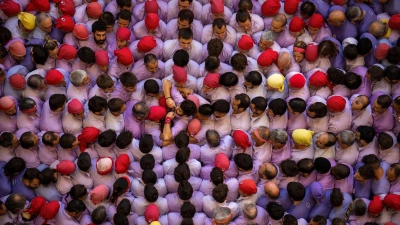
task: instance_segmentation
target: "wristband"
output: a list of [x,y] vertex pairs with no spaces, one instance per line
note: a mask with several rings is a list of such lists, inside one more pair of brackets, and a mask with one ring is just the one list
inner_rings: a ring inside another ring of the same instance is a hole
[[172,97],[167,97],[164,99],[168,99]]
[[172,119],[171,117],[166,117],[166,120],[165,118],[164,124],[170,124]]

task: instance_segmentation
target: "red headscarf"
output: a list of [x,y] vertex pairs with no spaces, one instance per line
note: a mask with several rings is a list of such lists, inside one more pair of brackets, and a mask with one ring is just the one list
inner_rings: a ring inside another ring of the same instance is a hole
[[188,78],[185,68],[174,65],[172,68],[173,70],[173,78],[175,82],[182,83],[186,82]]
[[203,81],[203,84],[209,87],[210,88],[216,88],[222,86],[219,83],[219,78],[220,78],[219,74],[215,73],[209,73],[211,74],[207,74]]
[[145,2],[145,12],[148,13],[158,13],[159,6],[156,0],[149,0]]
[[51,69],[46,73],[45,80],[48,85],[56,85],[60,83],[64,78],[63,74],[59,71],[55,69]]
[[250,143],[249,138],[247,134],[241,130],[235,130],[232,135],[233,139],[236,144],[237,145],[243,149],[243,152],[245,152],[247,147],[250,147],[251,145],[251,141]]
[[88,143],[92,143],[95,142],[100,134],[100,130],[94,127],[86,127],[85,129],[84,127],[81,133],[78,137],[79,142],[80,140],[79,148],[81,152],[84,152],[86,150],[87,146]]
[[95,52],[95,61],[98,66],[107,66],[109,65],[109,61],[108,52],[103,50],[99,50]]
[[287,14],[291,15],[295,14],[298,9],[298,7],[300,0],[286,0],[286,1],[284,5],[284,12]]
[[267,49],[260,54],[257,60],[257,63],[262,67],[268,67],[272,65],[272,63],[276,63],[278,59],[279,54],[275,51],[269,48],[270,49]]
[[326,103],[327,107],[330,111],[336,112],[340,112],[344,110],[346,105],[346,101],[345,100],[342,96],[338,96],[336,95],[328,98]]
[[249,50],[254,47],[254,42],[252,38],[248,35],[244,34],[239,40],[238,43],[238,47],[243,50]]
[[25,11],[27,12],[36,10],[40,12],[48,12],[50,9],[50,5],[49,1],[37,0],[31,0],[27,7]]
[[320,71],[316,71],[310,76],[309,81],[310,85],[317,87],[322,87],[327,85],[328,84],[328,80],[327,76],[324,72]]
[[12,0],[6,0],[1,3],[3,4],[0,4],[0,8],[4,13],[5,14],[9,17],[11,17],[17,15],[20,11],[21,13],[21,6],[16,2]]
[[315,62],[318,58],[318,45],[316,45],[311,43],[307,45],[305,53],[305,57],[307,61],[311,62]]
[[128,47],[123,47],[123,48],[116,50],[114,50],[114,54],[117,58],[117,61],[121,64],[125,66],[129,66],[130,65],[134,62],[132,53]]
[[157,28],[158,28],[160,19],[159,20],[158,14],[154,13],[148,13],[145,18],[145,25],[147,28],[148,29],[153,30]]
[[157,43],[153,36],[146,36],[139,40],[139,41],[137,45],[137,48],[139,52],[144,52],[144,53],[148,52],[153,49],[157,46]]
[[299,32],[304,28],[306,24],[305,23],[300,17],[294,16],[290,21],[289,26],[289,30],[292,32]]
[[77,50],[74,46],[67,44],[63,44],[59,47],[58,60],[64,59],[67,60],[71,60],[76,58],[77,54]]
[[320,29],[324,24],[324,19],[322,15],[316,13],[312,15],[309,20],[309,24],[308,25],[313,28],[317,28]]
[[131,36],[131,33],[129,29],[124,27],[121,27],[120,29],[119,27],[116,33],[116,38],[120,40],[122,40],[129,41]]
[[158,121],[164,118],[165,118],[166,114],[166,109],[164,107],[160,106],[152,106],[151,105],[149,114],[147,118],[148,119],[154,121]]
[[73,19],[70,15],[65,14],[56,19],[55,22],[56,22],[55,27],[62,30],[63,31],[67,32],[71,32],[74,29],[75,23]]
[[266,17],[271,17],[275,15],[279,12],[279,10],[281,7],[280,1],[278,0],[266,0],[262,5],[261,10],[262,14]]

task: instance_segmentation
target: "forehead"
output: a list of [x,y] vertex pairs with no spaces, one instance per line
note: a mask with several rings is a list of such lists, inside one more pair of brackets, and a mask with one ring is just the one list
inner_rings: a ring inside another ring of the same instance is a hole
[[324,133],[322,134],[318,137],[318,140],[321,142],[327,142],[328,140],[328,134],[326,133]]

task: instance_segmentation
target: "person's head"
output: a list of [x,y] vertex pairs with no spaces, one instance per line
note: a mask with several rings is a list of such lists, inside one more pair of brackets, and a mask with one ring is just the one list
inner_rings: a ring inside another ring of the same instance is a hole
[[353,101],[351,103],[351,109],[354,111],[360,111],[365,109],[370,103],[370,101],[368,97],[364,95],[360,95],[356,97],[355,97]]
[[338,207],[342,205],[344,199],[343,194],[339,188],[334,188],[332,191],[331,195],[330,196],[330,201],[333,207]]
[[190,199],[192,197],[193,193],[193,188],[191,184],[187,181],[185,180],[181,182],[180,181],[178,188],[178,194],[179,198],[185,201]]
[[267,114],[271,117],[281,116],[285,114],[287,110],[287,106],[286,101],[280,98],[276,98],[276,99],[271,100],[268,105]]
[[135,119],[139,121],[143,121],[149,114],[150,110],[147,104],[143,102],[137,102],[132,108],[132,114]]
[[48,131],[44,133],[42,137],[42,141],[45,146],[55,147],[56,146],[59,144],[60,138],[58,134],[56,132],[52,131]]
[[259,49],[263,51],[264,50],[271,48],[275,41],[276,35],[273,31],[269,30],[265,30],[261,35],[260,39],[258,43]]
[[57,182],[58,178],[58,174],[56,170],[55,169],[47,168],[42,171],[41,170],[41,175],[40,184],[44,186],[47,186],[51,184],[55,184]]
[[232,107],[234,113],[241,113],[248,109],[248,108],[250,104],[250,99],[248,95],[244,93],[240,93],[240,94],[235,95],[231,103]]
[[208,55],[210,56],[214,56],[219,57],[222,52],[224,47],[223,43],[220,39],[216,38],[213,38],[208,42],[207,47]]
[[258,172],[261,178],[263,179],[270,180],[274,179],[277,175],[278,173],[278,169],[274,164],[270,163],[263,163],[263,164],[259,166],[259,168]]
[[192,23],[193,23],[194,17],[194,16],[193,12],[189,9],[182,9],[184,10],[180,10],[178,14],[177,21],[178,29],[186,28],[190,28]]
[[238,3],[238,9],[241,10],[239,9],[247,11],[248,13],[252,13],[251,12],[253,8],[253,4],[251,0],[240,0]]
[[215,56],[207,56],[205,60],[204,61],[205,66],[205,70],[210,73],[218,72],[217,71],[220,65],[220,61],[219,57]]
[[129,93],[132,93],[136,91],[136,85],[138,81],[136,77],[133,73],[129,72],[125,72],[120,75],[120,81],[122,85],[124,90]]
[[132,11],[132,1],[130,0],[118,0],[116,1],[117,5],[117,7],[118,11],[122,10],[120,11],[125,10]]
[[79,144],[79,142],[76,136],[68,133],[64,133],[61,137],[59,141],[60,146],[65,149],[75,149]]
[[228,186],[226,185],[227,184],[221,183],[217,185],[216,185],[213,190],[212,193],[213,198],[219,203],[223,203],[227,199],[228,191]]
[[371,23],[368,29],[368,32],[372,34],[373,36],[377,38],[377,39],[382,37],[387,33],[389,28],[387,24],[381,21],[378,20]]
[[284,209],[279,203],[270,201],[266,206],[266,209],[270,217],[274,220],[278,220],[278,221],[282,219],[284,215],[285,211]]
[[29,76],[26,83],[28,87],[29,87],[37,91],[44,91],[48,88],[47,87],[46,83],[43,77],[38,74],[34,74],[34,75]]
[[337,136],[337,142],[339,147],[343,149],[349,148],[349,147],[353,145],[356,139],[356,137],[355,133],[349,130],[342,130]]
[[330,13],[327,19],[328,24],[332,26],[338,27],[342,25],[346,20],[345,13],[339,10],[335,10]]
[[47,34],[51,32],[53,26],[52,21],[52,19],[48,13],[42,12],[36,15],[36,27],[40,28],[41,30]]
[[38,169],[34,168],[28,168],[25,172],[22,178],[22,183],[27,187],[31,189],[35,189],[36,188],[40,185],[40,181],[42,177],[42,175],[40,171]]
[[18,214],[19,211],[23,209],[26,203],[26,197],[22,194],[12,193],[14,194],[9,195],[4,203],[5,206],[7,210],[13,214]]
[[[129,188],[130,182],[129,178],[125,177],[121,177],[115,180],[112,190],[113,190],[110,197],[110,202],[113,203],[117,201],[118,197],[125,193]],[[145,169],[144,171],[146,171]]]
[[227,25],[224,19],[220,18],[215,18],[212,24],[213,34],[216,38],[221,39],[223,39],[226,35],[227,31],[226,27]]
[[246,32],[250,30],[252,24],[251,19],[251,17],[248,11],[243,9],[239,9],[237,13],[236,14],[236,21],[239,26],[242,30]]
[[149,202],[154,202],[158,199],[159,193],[158,195],[158,190],[152,185],[149,184],[145,185],[144,191],[144,195],[145,199]]
[[178,40],[179,44],[184,50],[188,50],[191,45],[191,44],[193,40],[193,33],[191,29],[189,28],[181,28],[183,29],[179,29],[178,34]]
[[44,65],[48,57],[48,53],[46,52],[42,46],[33,46],[31,49],[31,53],[32,59],[35,64]]
[[250,155],[245,153],[239,153],[234,156],[234,161],[236,165],[240,171],[251,171],[253,168],[253,162]]
[[87,152],[83,152],[78,156],[77,165],[80,170],[84,172],[86,172],[90,169],[92,165],[90,156]]
[[281,52],[278,57],[277,64],[278,68],[282,70],[290,68],[290,67],[292,64],[292,56],[287,52]]
[[184,163],[188,161],[190,157],[190,149],[187,147],[182,147],[181,149],[180,147],[176,153],[175,160],[176,158],[177,163]]
[[99,20],[105,23],[107,28],[107,33],[109,33],[113,32],[113,29],[115,22],[116,19],[115,19],[113,14],[109,12],[103,12],[100,17]]
[[139,150],[143,153],[147,154],[148,153],[152,150],[154,146],[154,142],[151,135],[150,134],[146,134],[140,139],[139,144]]
[[118,98],[113,98],[108,101],[108,109],[109,109],[111,114],[115,116],[119,116],[124,113],[124,112],[126,109],[126,105],[124,101],[122,99]]
[[67,203],[66,211],[68,215],[74,218],[77,218],[82,215],[82,213],[86,210],[86,206],[85,205],[81,200],[74,199]]
[[79,59],[83,62],[90,65],[95,63],[95,52],[90,48],[85,46],[80,48],[79,49],[77,53]]
[[130,214],[131,210],[131,204],[129,200],[130,199],[123,199],[121,200],[117,207],[117,213],[120,213],[126,216],[128,216]]
[[272,145],[272,148],[275,149],[279,149],[283,148],[286,144],[288,140],[288,135],[286,131],[282,129],[274,129],[269,132],[269,139]]
[[332,67],[330,67],[327,71],[328,80],[334,85],[344,84],[344,82],[346,79],[346,75],[342,70]]
[[286,16],[284,14],[280,13],[277,13],[273,18],[271,22],[270,29],[272,31],[276,33],[280,33],[286,28],[287,20]]
[[393,138],[389,133],[385,132],[382,132],[378,134],[377,139],[378,145],[381,151],[382,150],[386,150],[392,147],[394,143],[395,140]]
[[400,68],[396,65],[390,65],[385,68],[383,73],[384,75],[384,79],[388,82],[392,84],[394,84],[400,81]]
[[174,177],[175,181],[179,183],[190,178],[190,171],[189,166],[185,163],[180,163],[174,170]]
[[76,87],[82,87],[88,85],[90,81],[90,77],[89,76],[86,72],[87,71],[81,70],[74,70],[70,75],[70,80],[71,84],[75,86]]
[[221,99],[220,99],[216,101],[212,104],[212,109],[214,117],[218,119],[224,117],[230,110],[230,105],[228,101]]
[[373,167],[373,169],[376,169],[380,167],[380,162],[379,158],[376,155],[372,154],[368,154],[370,155],[365,155],[362,159],[362,163],[363,161],[364,165],[369,165]]
[[195,117],[201,121],[203,121],[208,120],[213,113],[213,110],[211,105],[209,104],[202,104],[204,105],[200,105],[198,109],[196,115],[195,113]]
[[325,174],[329,172],[331,168],[331,164],[330,162],[327,158],[321,157],[317,157],[314,161],[314,166],[316,171],[320,174]]
[[371,107],[373,112],[376,114],[381,114],[385,112],[391,105],[392,104],[392,100],[390,96],[385,94],[382,95],[380,95],[375,101],[374,100]]
[[19,104],[19,110],[23,113],[29,116],[36,116],[37,112],[37,105],[35,101],[32,98],[26,97],[22,99]]
[[381,81],[384,77],[384,72],[383,68],[377,65],[373,65],[369,67],[365,75],[366,78],[370,80],[370,81],[374,83],[377,82]]
[[59,49],[58,42],[55,40],[48,40],[50,41],[46,41],[44,45],[44,50],[47,52],[48,56],[54,59],[57,59],[59,51]]
[[231,211],[232,210],[228,207],[218,207],[214,210],[213,215],[212,223],[218,225],[228,225],[229,221],[230,221],[232,216]]
[[19,140],[20,144],[21,147],[27,149],[32,148],[38,146],[39,141],[39,137],[34,133],[30,131],[26,131],[28,132],[23,133],[20,138]]
[[306,193],[305,188],[301,183],[297,182],[291,182],[287,185],[287,189],[289,197],[294,201],[300,201],[304,199]]
[[115,142],[117,135],[115,131],[110,129],[108,129],[100,134],[97,141],[99,145],[99,146],[104,147],[108,147],[112,146]]
[[400,111],[400,96],[398,96],[393,99],[392,107],[395,114],[398,114]]
[[216,130],[210,129],[206,131],[206,137],[207,143],[210,147],[214,148],[219,146],[220,144],[221,139],[219,134]]
[[254,220],[257,216],[258,212],[257,207],[255,203],[251,201],[243,201],[242,204],[242,211],[244,218],[248,219],[249,220]]
[[0,134],[0,146],[4,147],[5,148],[14,148],[18,146],[19,142],[19,141],[16,135],[12,132],[5,131]]
[[92,211],[91,216],[92,223],[97,224],[103,224],[101,223],[105,222],[107,215],[107,210],[105,206],[101,205],[100,205]]
[[197,108],[194,102],[186,99],[180,105],[176,107],[175,111],[177,115],[182,116],[193,116],[197,112]]
[[96,115],[102,116],[106,111],[107,109],[107,100],[101,97],[97,96],[93,96],[93,97],[89,99],[88,103],[88,107],[90,111]]
[[399,178],[400,174],[400,164],[398,163],[393,163],[395,164],[391,164],[386,173],[386,177],[389,182],[393,182],[397,180]]
[[299,98],[293,98],[291,99],[290,99],[287,105],[288,112],[292,114],[299,114],[303,113],[306,109],[306,103],[303,99]]
[[368,165],[364,165],[360,167],[359,167],[357,171],[356,171],[354,175],[354,179],[357,181],[362,182],[372,179],[374,175],[374,172],[372,166]]
[[139,164],[140,162],[140,166],[142,170],[149,169],[153,169],[155,165],[155,159],[153,155],[151,154],[147,154],[145,155],[141,158]]
[[236,74],[232,72],[226,72],[220,76],[219,83],[223,86],[229,89],[235,87],[238,83],[238,78]]
[[6,213],[7,209],[3,201],[0,200],[0,216],[4,215]]
[[311,118],[322,118],[326,116],[328,111],[327,107],[324,103],[320,102],[316,102],[308,106],[307,111],[306,109],[306,114]]
[[175,140],[174,141],[175,145],[179,148],[186,147],[188,146],[190,142],[190,138],[188,134],[183,130],[181,131],[175,136]]
[[8,177],[15,175],[21,172],[25,169],[26,165],[25,161],[21,158],[19,157],[13,157],[7,162],[3,168],[4,174]]
[[195,216],[196,210],[195,206],[190,202],[186,201],[182,204],[182,205],[180,209],[181,216],[184,218],[193,218]]
[[254,128],[253,132],[250,133],[255,146],[260,146],[269,141],[269,135],[270,131],[268,127],[264,126],[259,126],[255,128]]
[[210,178],[211,182],[215,185],[217,185],[224,182],[224,177],[223,172],[220,168],[216,167],[214,167],[210,173]]
[[114,82],[110,76],[106,74],[101,74],[98,78],[97,76],[96,83],[97,85],[102,91],[106,93],[110,93],[114,91]]
[[267,106],[267,101],[264,97],[258,96],[251,100],[250,107],[251,112],[253,117],[261,116],[265,111]]
[[388,62],[392,64],[396,65],[400,63],[400,46],[395,46],[391,48],[390,47],[389,53],[388,51],[387,58],[386,56]]
[[339,51],[338,48],[338,46],[336,44],[329,40],[324,40],[318,44],[318,55],[322,58],[333,57],[337,55]]
[[320,215],[317,215],[312,218],[311,219],[309,225],[325,225],[327,224],[327,220],[324,216]]
[[344,48],[343,53],[344,57],[348,60],[355,60],[357,57],[358,56],[357,45],[353,44],[349,44]]
[[364,56],[368,55],[372,50],[373,46],[373,45],[370,39],[368,38],[362,38],[358,40],[357,47],[357,51],[359,55]]
[[248,65],[247,59],[245,55],[241,53],[235,53],[231,58],[231,63],[232,69],[239,72],[244,72]]
[[268,182],[264,184],[264,192],[268,197],[272,199],[276,199],[278,198],[280,194],[280,190],[278,186],[275,182]]
[[341,180],[347,178],[350,174],[350,170],[349,166],[340,163],[335,166],[331,168],[330,174],[337,180]]
[[12,38],[12,35],[10,30],[5,27],[1,27],[0,30],[0,44],[3,45],[7,44]]
[[144,58],[144,63],[146,68],[149,72],[154,73],[158,71],[159,70],[158,65],[158,61],[157,57],[153,54],[146,54]]
[[303,19],[309,19],[316,11],[316,9],[315,4],[309,1],[305,1],[300,7],[300,14]]
[[131,21],[132,15],[132,11],[126,10],[121,10],[117,15],[116,17],[118,28],[125,27],[126,29],[129,25]]
[[[18,62],[22,61],[26,55],[27,54],[25,45],[24,44],[22,41],[18,41],[18,40],[11,43],[8,48],[8,52],[11,57]],[[4,50],[3,48],[2,50]]]
[[335,145],[336,143],[336,137],[334,133],[330,132],[325,132],[321,134],[315,139],[316,148],[317,147],[321,149],[327,149]]
[[360,198],[358,198],[354,200],[352,205],[353,213],[356,216],[361,216],[365,215],[365,214],[367,211],[367,206],[365,202]]
[[51,111],[56,112],[62,112],[64,110],[67,99],[67,97],[63,94],[53,94],[49,99],[49,106]]
[[174,63],[174,65],[181,67],[186,67],[186,66],[189,62],[189,55],[187,51],[183,49],[180,49],[175,52],[172,59]]
[[302,41],[297,41],[294,45],[293,56],[294,60],[298,63],[302,62],[304,60],[305,56],[306,49],[307,47],[306,43]]
[[299,171],[295,161],[290,159],[282,160],[279,166],[281,171],[283,175],[283,176],[288,177],[294,177],[298,174],[298,170]]
[[315,169],[313,160],[309,158],[303,158],[297,162],[298,172],[299,170],[299,175],[303,177],[308,177]]

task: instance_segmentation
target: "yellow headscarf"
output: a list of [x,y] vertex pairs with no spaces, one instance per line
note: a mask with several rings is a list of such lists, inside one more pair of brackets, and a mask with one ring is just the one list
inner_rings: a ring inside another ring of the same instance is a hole
[[154,221],[149,224],[151,225],[161,225],[161,223],[157,221]]
[[299,144],[308,146],[311,145],[312,141],[312,136],[314,133],[314,131],[303,129],[295,129],[292,134],[292,140]]
[[279,92],[282,92],[284,89],[284,85],[285,77],[281,74],[271,74],[267,79],[267,84],[273,88],[275,88],[279,90]]
[[17,16],[18,18],[26,29],[33,30],[35,29],[35,24],[36,18],[33,14],[25,12],[20,12]]
[[[389,27],[388,26],[388,30],[387,33],[382,37],[385,38],[389,38],[391,34],[392,29]],[[386,24],[388,24],[388,21],[390,20],[386,19],[381,19],[380,21]]]

